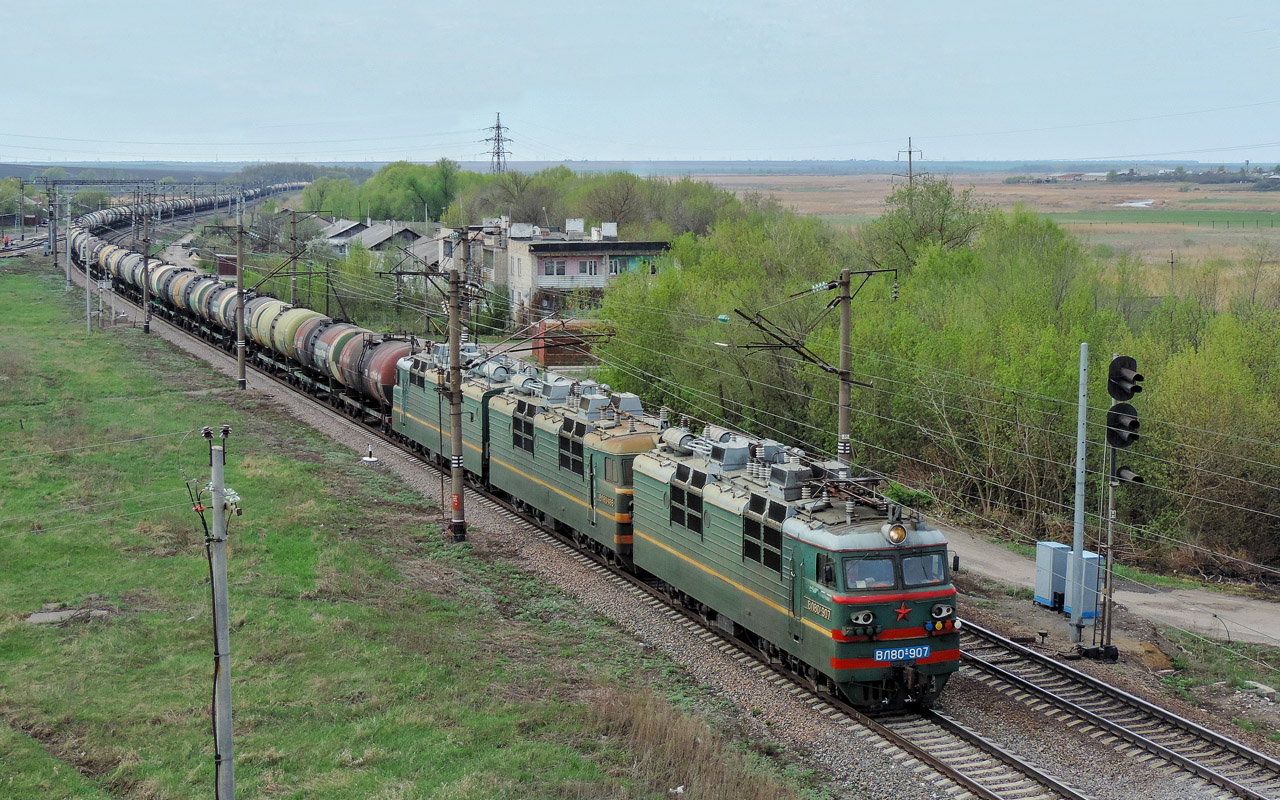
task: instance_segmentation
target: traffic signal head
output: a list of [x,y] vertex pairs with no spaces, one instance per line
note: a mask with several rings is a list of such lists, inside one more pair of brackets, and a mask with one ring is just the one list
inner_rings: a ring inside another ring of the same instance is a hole
[[1142,391],[1142,382],[1145,377],[1136,371],[1137,365],[1135,358],[1127,356],[1117,356],[1111,362],[1109,367],[1107,389],[1112,399],[1118,401],[1128,401],[1136,394]]
[[1141,484],[1146,483],[1144,479],[1130,468],[1125,466],[1121,466],[1116,469],[1114,478],[1122,483],[1128,483]]
[[1139,439],[1139,423],[1136,411],[1132,405],[1123,401],[1112,406],[1107,412],[1107,442],[1117,449],[1126,448]]

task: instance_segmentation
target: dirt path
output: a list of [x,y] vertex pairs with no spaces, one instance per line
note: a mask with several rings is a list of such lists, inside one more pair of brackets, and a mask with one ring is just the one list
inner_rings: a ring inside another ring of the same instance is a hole
[[[1179,589],[1169,590],[1126,583],[1115,590],[1115,598],[1122,612],[1135,614],[1155,622],[1221,640],[1243,641],[1280,647],[1280,633],[1276,629],[1276,620],[1280,619],[1280,604],[1212,591]],[[950,549],[960,556],[963,571],[1017,587],[1033,589],[1035,582],[1035,565],[1033,561],[1009,550],[1003,546],[954,527],[941,525],[948,538]],[[1054,615],[1060,625],[1053,633],[1060,642],[1069,638],[1070,629],[1066,615]],[[1039,614],[1038,622],[1044,624],[1048,617]],[[1091,631],[1085,631],[1085,639],[1091,639]]]

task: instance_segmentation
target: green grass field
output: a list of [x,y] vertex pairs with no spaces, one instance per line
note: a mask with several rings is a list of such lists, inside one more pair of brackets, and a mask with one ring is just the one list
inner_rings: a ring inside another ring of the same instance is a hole
[[[240,797],[427,798],[659,797],[683,783],[693,796],[790,797],[817,791],[743,743],[719,737],[702,718],[673,709],[670,697],[703,710],[715,705],[679,669],[563,595],[473,545],[444,545],[434,509],[398,481],[251,396],[236,393],[226,378],[157,339],[127,327],[88,335],[76,318],[79,303],[34,259],[0,261],[0,599],[0,794],[7,798],[186,798],[213,794],[211,717],[212,652],[208,573],[199,519],[188,501],[185,481],[207,482],[208,448],[197,427],[230,423],[227,481],[243,498],[244,516],[233,518],[228,536],[237,789]],[[98,620],[35,626],[24,619],[46,603],[111,612]]]
[[1210,229],[1220,229],[1233,230],[1237,228],[1248,230],[1280,227],[1280,214],[1252,211],[1205,210],[1187,209],[1143,209],[1137,208],[1119,209],[1111,210],[1045,214],[1059,224],[1122,224],[1145,223],[1173,224]]

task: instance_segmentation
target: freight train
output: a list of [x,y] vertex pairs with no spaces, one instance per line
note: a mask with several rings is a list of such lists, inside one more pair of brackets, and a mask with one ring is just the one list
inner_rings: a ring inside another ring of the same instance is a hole
[[[576,545],[647,579],[671,599],[800,676],[816,689],[838,693],[855,705],[874,710],[930,705],[958,666],[960,627],[943,535],[918,513],[894,504],[876,491],[877,479],[854,476],[844,463],[808,458],[803,451],[778,442],[646,411],[637,395],[539,369],[526,362],[465,343],[461,355],[464,370],[462,422],[463,460],[469,480],[575,541]],[[443,464],[451,453],[446,345],[396,339],[263,295],[244,303],[250,355],[256,364],[382,430],[397,441]],[[142,258],[101,242],[89,228],[127,217],[128,210],[80,219],[71,233],[72,253],[85,268],[110,275],[118,290],[136,297],[147,280],[157,313],[230,351],[238,309],[235,289],[207,274]]]

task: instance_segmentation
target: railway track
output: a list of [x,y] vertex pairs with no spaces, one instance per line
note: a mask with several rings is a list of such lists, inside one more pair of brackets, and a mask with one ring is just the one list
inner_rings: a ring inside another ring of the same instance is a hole
[[[8,248],[0,250],[0,258],[4,258],[15,257],[25,255],[42,250],[47,241],[47,234],[43,236],[19,243],[11,243]],[[59,234],[58,239],[59,243],[65,241],[65,237]]]
[[[693,610],[671,603],[669,597],[639,578],[604,562],[601,558],[576,548],[570,537],[561,534],[503,500],[469,484],[466,495],[467,503],[484,505],[544,541],[560,548],[583,565],[704,641],[711,644],[765,680],[782,687],[824,717],[897,760],[910,759],[918,763],[914,769],[951,797],[987,800],[1089,800],[1085,795],[983,737],[937,712],[899,714],[880,718],[869,717],[832,696],[814,691],[800,676],[789,673],[747,644],[709,626]],[[447,466],[412,450],[384,434],[380,429],[349,416],[334,406],[304,392],[281,377],[249,363],[255,374],[280,386],[325,413],[330,420],[368,439],[375,439],[407,463],[447,477]],[[194,334],[157,316],[152,324],[161,324],[212,347]]]
[[1029,706],[1032,710],[1054,717],[1131,757],[1145,761],[1158,759],[1207,785],[1219,787],[1221,796],[1266,800],[1280,799],[1280,762],[1169,711],[1119,689],[1045,655],[968,622],[962,634],[962,671],[980,682]]
[[[969,623],[963,656],[964,669],[978,680],[1030,705],[1032,709],[1070,724],[1123,753],[1147,761],[1158,758],[1207,786],[1215,786],[1222,797],[1280,798],[1280,764],[1231,740]],[[831,696],[814,691],[801,676],[789,674],[752,647],[707,624],[694,610],[675,605],[660,590],[574,546],[572,540],[474,485],[468,489],[468,502],[483,504],[542,539],[564,547],[576,559],[641,597],[644,603],[679,623],[771,682],[785,686],[819,714],[848,730],[849,734],[868,741],[894,759],[909,758],[917,762],[916,772],[934,772],[929,778],[953,797],[1077,800],[1086,797],[1067,784],[935,711],[868,717]],[[268,371],[252,366],[253,371],[321,410],[329,418],[368,439],[377,439],[408,463],[444,474],[448,469],[384,435],[379,428],[353,418]],[[170,327],[203,342],[198,336],[175,325]]]

